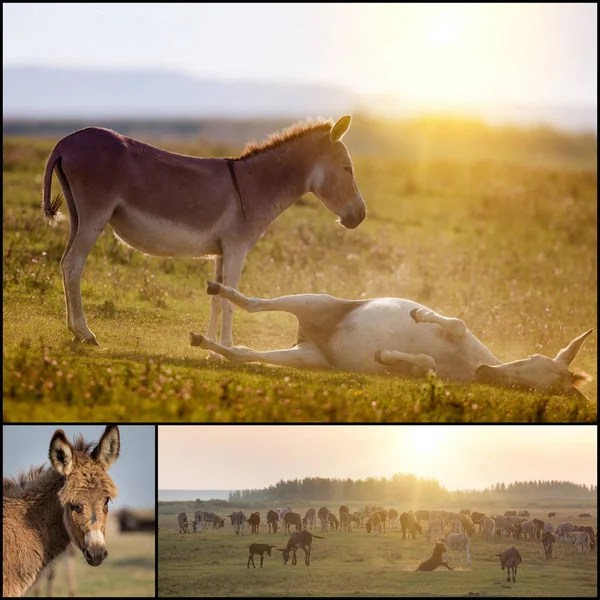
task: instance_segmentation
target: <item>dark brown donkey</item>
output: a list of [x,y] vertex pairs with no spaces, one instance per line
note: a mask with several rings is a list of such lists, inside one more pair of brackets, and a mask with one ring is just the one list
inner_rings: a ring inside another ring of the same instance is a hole
[[276,549],[282,553],[283,561],[284,565],[288,563],[290,552],[293,552],[292,565],[297,565],[296,551],[300,548],[305,552],[305,565],[310,566],[310,557],[312,542],[312,538],[326,539],[324,537],[315,535],[306,530],[302,530],[298,531],[294,531],[289,539],[285,548],[283,549]]
[[57,430],[52,437],[49,448],[50,468],[42,467],[33,468],[14,479],[3,477],[3,596],[21,596],[34,584],[42,569],[65,551],[71,541],[80,549],[89,565],[98,567],[107,557],[105,537],[109,501],[117,495],[117,489],[106,471],[119,456],[120,442],[118,426],[107,426],[98,444],[88,443],[80,436],[71,445],[62,429]]
[[249,568],[251,561],[254,568],[255,568],[254,560],[253,556],[256,554],[260,555],[260,567],[263,568],[264,553],[266,552],[271,557],[271,550],[277,546],[273,545],[255,543],[252,543],[249,547],[249,555],[247,567]]
[[[262,145],[250,144],[238,158],[200,158],[168,152],[104,128],[90,127],[74,132],[58,142],[47,161],[43,181],[43,214],[51,221],[55,219],[62,200],[60,195],[51,200],[52,174],[55,170],[69,210],[70,234],[61,262],[68,326],[75,340],[97,345],[96,337],[88,327],[82,305],[80,282],[86,260],[101,232],[110,224],[118,239],[147,254],[159,256],[216,257],[215,281],[237,289],[246,255],[273,221],[295,201],[310,191],[349,228],[356,228],[366,217],[366,208],[356,183],[350,156],[342,138],[350,127],[351,117],[346,115],[333,124],[330,120],[307,121],[275,134]],[[227,299],[213,296],[206,338],[216,340],[219,317],[223,313],[220,342],[225,348],[232,345],[233,304]]]

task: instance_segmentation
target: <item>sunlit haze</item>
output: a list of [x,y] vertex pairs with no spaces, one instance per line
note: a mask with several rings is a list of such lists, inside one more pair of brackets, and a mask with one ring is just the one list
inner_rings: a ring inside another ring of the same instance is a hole
[[390,477],[395,473],[411,473],[422,478],[434,478],[449,490],[486,488],[496,483],[535,480],[557,480],[589,485],[597,483],[597,430],[595,426],[481,426],[427,425],[241,426],[159,426],[159,489],[246,489],[267,487],[281,480],[310,477],[365,479],[369,477]]
[[39,65],[61,67],[148,69],[169,69],[205,78],[333,84],[361,93],[397,94],[405,100],[443,106],[498,102],[595,107],[597,98],[597,4],[494,4],[333,3],[163,4],[9,4],[3,4],[3,66]]

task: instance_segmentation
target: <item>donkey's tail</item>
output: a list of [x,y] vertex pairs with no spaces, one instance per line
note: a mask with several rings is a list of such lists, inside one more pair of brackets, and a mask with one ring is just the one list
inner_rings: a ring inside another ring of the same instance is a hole
[[58,221],[58,212],[63,200],[63,196],[58,192],[51,201],[51,194],[52,174],[56,166],[60,167],[61,156],[55,147],[47,161],[43,179],[43,194],[42,209],[45,219],[51,224]]

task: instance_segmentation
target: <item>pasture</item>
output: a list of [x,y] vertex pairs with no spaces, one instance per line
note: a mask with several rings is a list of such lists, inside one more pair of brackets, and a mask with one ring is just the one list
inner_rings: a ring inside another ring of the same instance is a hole
[[[80,597],[153,597],[155,593],[155,535],[151,533],[121,533],[115,519],[108,522],[107,545],[109,556],[99,568],[90,567],[86,562],[81,552],[77,550],[73,562],[75,577],[75,596]],[[65,560],[61,557],[57,559],[53,591],[53,597],[68,597],[68,580]],[[27,592],[26,597],[46,596],[46,578],[43,574],[34,587]]]
[[[326,539],[313,539],[310,567],[304,566],[304,553],[299,549],[297,566],[283,565],[281,554],[274,549],[270,558],[266,554],[263,569],[255,556],[256,568],[247,568],[248,546],[253,542],[284,545],[289,536],[280,531],[269,535],[265,517],[268,508],[260,507],[261,516],[260,535],[250,535],[248,526],[243,537],[234,534],[228,519],[224,529],[203,533],[178,534],[173,503],[159,504],[158,563],[158,596],[475,596],[539,596],[572,597],[597,595],[597,554],[578,553],[570,543],[557,542],[554,560],[545,560],[541,541],[503,539],[485,540],[477,532],[470,540],[471,565],[467,566],[464,554],[461,564],[452,571],[441,568],[433,572],[415,572],[416,567],[432,554],[433,542],[420,535],[414,540],[403,540],[400,529],[388,529],[385,535],[368,535],[363,527],[350,533],[340,531],[320,532],[318,528],[314,532]],[[506,582],[506,572],[500,569],[499,557],[493,556],[514,543],[524,557],[515,584]],[[596,525],[596,519],[577,519],[577,509],[551,507],[559,516],[555,523],[569,520],[573,523]],[[546,508],[530,509],[532,516],[548,521]],[[290,505],[303,514],[310,505]],[[340,503],[323,503],[336,512]],[[230,510],[214,508],[218,515],[225,516]],[[244,508],[247,515],[258,508]],[[348,503],[351,510],[359,507]]]
[[[207,360],[207,352],[189,346],[188,331],[205,333],[210,309],[205,280],[214,278],[211,261],[149,257],[119,243],[107,228],[92,250],[82,278],[82,295],[89,325],[98,337],[100,349],[72,343],[67,327],[59,261],[69,235],[68,217],[53,228],[44,224],[40,210],[43,164],[58,139],[5,138],[3,144],[3,411],[4,421],[126,421],[281,422],[285,421],[442,422],[591,422],[597,419],[597,366],[596,331],[585,343],[570,369],[585,371],[595,379],[581,388],[589,400],[524,392],[483,385],[448,384],[435,377],[417,380],[324,371],[308,371]],[[313,195],[305,196],[277,219],[247,257],[239,288],[244,294],[266,298],[295,293],[326,293],[345,298],[397,296],[416,300],[445,315],[462,318],[474,334],[501,360],[510,361],[538,352],[552,357],[573,338],[597,324],[597,180],[595,144],[582,155],[570,150],[577,147],[577,136],[549,137],[525,154],[519,132],[512,132],[512,147],[519,148],[518,159],[511,159],[510,143],[495,158],[487,148],[485,158],[463,142],[458,153],[435,154],[437,140],[452,148],[449,132],[430,132],[426,143],[403,146],[401,155],[374,154],[352,144],[352,127],[345,139],[353,159],[357,181],[368,208],[367,220],[355,230],[344,230]],[[234,344],[261,350],[292,347],[297,326],[292,315],[280,313],[249,314],[237,309],[234,316]],[[202,143],[157,141],[157,145],[182,153],[209,156],[238,154],[242,148],[211,147]]]

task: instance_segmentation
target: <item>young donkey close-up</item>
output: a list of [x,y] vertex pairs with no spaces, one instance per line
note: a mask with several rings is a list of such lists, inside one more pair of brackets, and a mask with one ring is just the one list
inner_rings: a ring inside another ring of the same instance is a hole
[[[274,220],[304,194],[311,192],[349,228],[356,228],[366,218],[366,207],[355,180],[352,162],[342,138],[351,125],[351,116],[345,115],[334,124],[328,120],[306,121],[274,135],[262,145],[249,144],[241,155],[235,158],[203,158],[183,155],[160,149],[104,128],[90,127],[74,132],[58,142],[48,159],[43,178],[43,214],[51,222],[55,220],[63,198],[59,195],[51,200],[52,175],[55,171],[70,213],[70,235],[60,263],[67,310],[67,325],[75,340],[97,345],[96,337],[88,326],[83,309],[80,285],[85,262],[101,232],[109,224],[119,240],[149,255],[172,257],[215,257],[215,280],[237,289],[246,256]],[[232,346],[233,304],[227,299],[214,297],[211,302],[207,338],[217,339],[218,323],[222,313],[220,344]]]
[[106,472],[119,456],[120,438],[118,426],[107,426],[98,444],[86,442],[82,436],[76,437],[71,445],[62,429],[58,429],[51,438],[49,449],[50,467],[33,467],[14,478],[3,477],[3,596],[21,596],[33,585],[41,572],[51,561],[66,551],[71,541],[80,550],[90,566],[99,566],[107,558],[106,531],[109,503],[117,494],[117,489],[112,479]]

